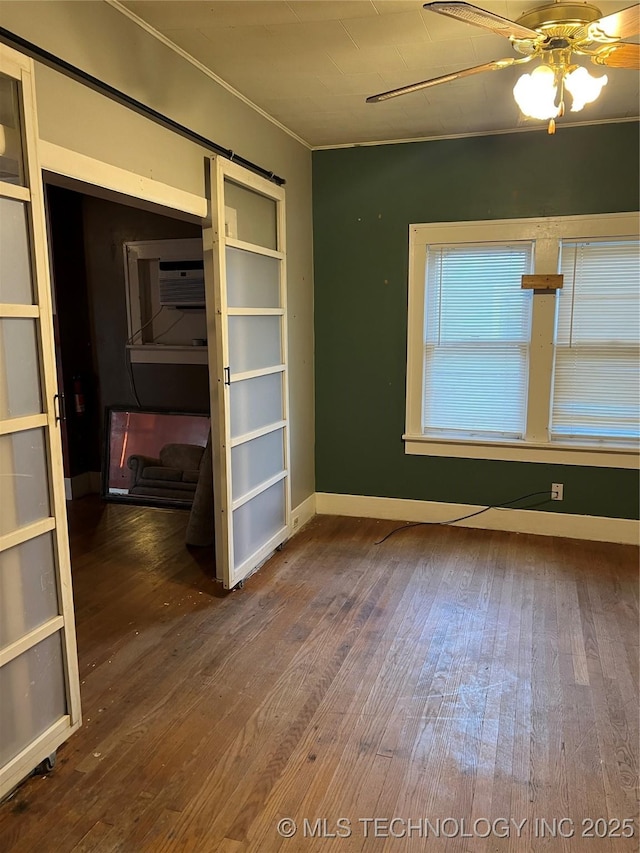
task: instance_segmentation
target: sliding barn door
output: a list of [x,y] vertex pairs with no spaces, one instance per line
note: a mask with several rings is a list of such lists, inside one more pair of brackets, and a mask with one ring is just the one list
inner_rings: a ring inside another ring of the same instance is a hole
[[211,159],[211,227],[204,232],[208,327],[214,330],[214,341],[209,340],[211,388],[214,438],[214,497],[216,517],[216,551],[217,573],[226,588],[233,588],[254,571],[289,535],[290,507],[284,214],[284,189],[222,158]]
[[49,285],[41,175],[36,156],[35,102],[31,61],[0,44],[0,198],[0,798],[56,749],[80,724],[79,689],[64,492],[58,398],[56,388],[51,298]]

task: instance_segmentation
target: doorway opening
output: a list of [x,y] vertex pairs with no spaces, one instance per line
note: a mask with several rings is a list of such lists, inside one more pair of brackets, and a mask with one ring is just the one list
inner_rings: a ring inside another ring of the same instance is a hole
[[[110,413],[154,412],[147,444],[129,437],[129,448],[121,466],[130,479],[119,486],[130,493],[138,474],[133,462],[156,454],[155,439],[166,445],[197,445],[203,458],[208,436],[210,417],[209,373],[206,344],[193,344],[194,358],[181,357],[176,335],[184,323],[190,340],[195,328],[206,328],[204,304],[187,312],[166,307],[159,318],[166,326],[147,324],[143,340],[152,341],[148,358],[132,324],[126,264],[126,244],[202,242],[202,225],[164,208],[149,209],[142,200],[116,195],[76,181],[59,184],[58,177],[44,173],[54,315],[54,330],[58,387],[66,399],[61,427],[71,562],[75,604],[80,689],[87,728],[104,708],[96,706],[92,677],[110,661],[97,657],[97,645],[110,657],[134,635],[133,645],[146,643],[176,608],[201,608],[221,591],[216,581],[213,543],[190,549],[187,543],[192,504],[133,494],[128,506],[105,499]],[[169,411],[197,419],[199,428],[173,438],[159,423],[157,415]],[[192,466],[185,466],[187,476],[171,486],[195,493]],[[163,345],[163,331],[173,325],[163,357],[156,355]],[[141,278],[149,275],[149,263],[141,264]],[[214,507],[208,507],[212,537]],[[96,630],[100,632],[101,642],[96,645]]]
[[[96,196],[87,185],[59,186],[47,180],[46,193],[54,300],[54,323],[59,386],[65,398],[65,419],[62,425],[65,490],[68,501],[101,491],[106,447],[108,442],[106,412],[114,408],[209,415],[209,377],[206,347],[202,344],[206,325],[204,304],[183,309],[179,305],[163,306],[147,318],[143,313],[143,338],[139,328],[132,329],[132,314],[139,324],[141,294],[143,310],[152,310],[156,298],[148,262],[141,268],[144,290],[138,287],[136,311],[132,311],[126,244],[168,245],[188,243],[202,246],[201,225],[172,216],[170,211],[150,211],[132,204],[126,197],[116,200]],[[192,341],[195,358],[184,352]],[[138,345],[140,341],[152,342],[152,346]],[[170,346],[184,339],[185,346]]]

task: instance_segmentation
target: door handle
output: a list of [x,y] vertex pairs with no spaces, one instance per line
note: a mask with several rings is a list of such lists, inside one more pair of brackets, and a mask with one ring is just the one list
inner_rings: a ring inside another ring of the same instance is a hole
[[55,393],[54,397],[55,417],[56,423],[66,421],[66,407],[65,398],[64,394]]
[[228,366],[224,368],[224,384],[228,386],[230,386],[231,382],[230,367]]

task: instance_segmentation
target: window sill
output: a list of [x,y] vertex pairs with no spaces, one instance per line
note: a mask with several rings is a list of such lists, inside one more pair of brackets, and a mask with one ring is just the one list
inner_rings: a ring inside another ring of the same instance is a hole
[[190,346],[154,344],[126,345],[130,355],[131,363],[166,364],[208,364],[208,350],[206,346]]
[[436,456],[488,460],[530,462],[597,467],[633,469],[640,469],[640,454],[629,448],[610,448],[602,449],[565,444],[542,445],[518,441],[488,442],[434,439],[419,435],[404,434],[403,438],[405,445],[405,453],[409,455]]

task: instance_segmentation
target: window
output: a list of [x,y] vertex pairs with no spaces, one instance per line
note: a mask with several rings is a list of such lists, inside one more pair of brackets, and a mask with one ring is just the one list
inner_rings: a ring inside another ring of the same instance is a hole
[[[606,216],[449,223],[410,226],[409,334],[407,372],[407,424],[404,444],[408,453],[636,468],[640,403],[640,274],[637,214],[614,214]],[[546,274],[559,272],[564,276],[564,289],[534,292],[520,287],[524,273]]]
[[638,438],[638,414],[640,410],[640,384],[638,376],[640,328],[640,277],[638,269],[638,240],[562,242],[560,269],[564,276],[564,287],[559,295],[556,327],[554,385],[551,425],[551,440],[627,441]]
[[431,246],[427,248],[425,295],[425,332],[423,422],[425,434],[522,438],[524,434],[531,313],[531,293],[521,291],[521,275],[531,272],[533,249],[532,243],[498,244],[458,246]]
[[207,331],[205,309],[201,237],[128,242],[123,244],[128,323],[127,352],[132,363],[162,363],[207,364]]

